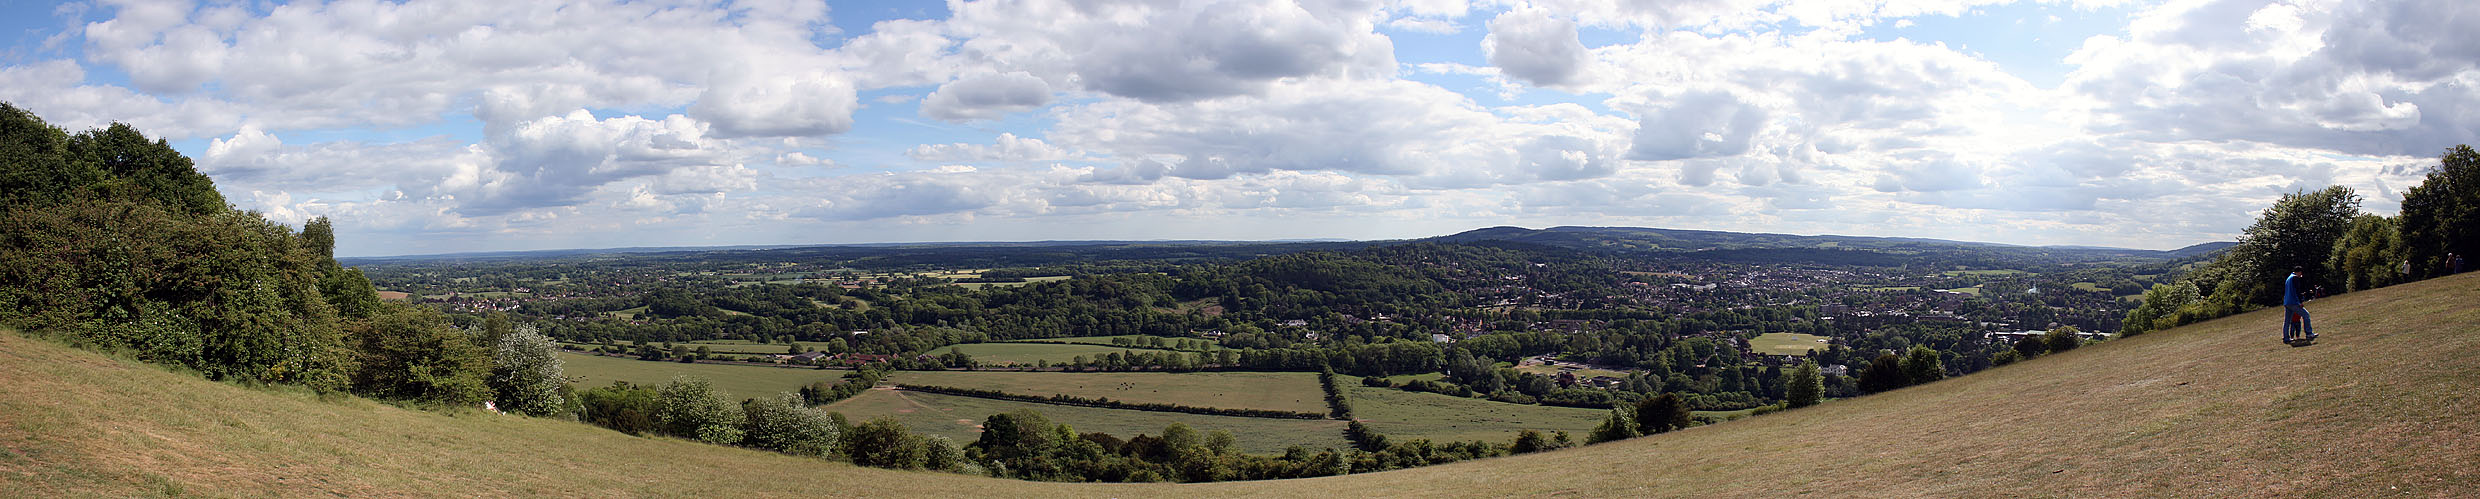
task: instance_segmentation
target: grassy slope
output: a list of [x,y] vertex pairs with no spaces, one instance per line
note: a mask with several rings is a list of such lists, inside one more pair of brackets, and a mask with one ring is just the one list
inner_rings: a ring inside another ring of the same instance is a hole
[[2292,348],[2276,343],[2278,311],[2264,311],[2100,345],[1935,384],[1731,423],[1588,448],[1393,472],[1303,480],[1174,486],[1024,483],[958,476],[873,470],[749,451],[624,436],[579,424],[473,414],[450,416],[291,393],[237,388],[0,333],[0,496],[143,495],[168,489],[216,495],[679,495],[725,489],[745,495],[1064,496],[1681,495],[2230,495],[2449,496],[2480,490],[2480,445],[2480,392],[2480,308],[2480,273],[2330,298],[2312,304],[2326,338],[2314,347]]

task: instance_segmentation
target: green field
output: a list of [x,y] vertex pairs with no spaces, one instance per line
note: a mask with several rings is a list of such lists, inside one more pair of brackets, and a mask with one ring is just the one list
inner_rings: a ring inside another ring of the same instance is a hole
[[1598,376],[1605,376],[1623,378],[1627,376],[1626,372],[1589,368],[1567,370],[1555,365],[1545,364],[1513,368],[1519,371],[1547,376],[1556,376],[1562,372],[1573,372],[1579,379],[1587,379]]
[[1958,288],[1942,290],[1941,291],[1960,293],[1977,296],[1983,293],[1980,286],[1974,286],[1972,287]]
[[1208,350],[1222,349],[1219,345],[1212,341],[1198,338],[1184,338],[1164,337],[1149,335],[1120,335],[1118,336],[1095,336],[1048,338],[1021,341],[1057,342],[1112,346],[1111,340],[1119,338],[1131,338],[1141,341],[1151,338],[1163,338],[1167,347],[1174,345],[1181,341],[1193,342],[1202,341],[1209,345]]
[[[1038,282],[1045,282],[1066,280],[1071,278],[1071,276],[1045,276],[1041,277],[1031,277],[1022,282],[979,283],[981,282],[963,283],[956,283],[957,286],[969,288],[978,288],[987,286],[1008,287],[1021,286]],[[978,274],[975,275],[968,277],[978,277]]]
[[944,354],[952,350],[959,350],[973,357],[975,361],[988,365],[1032,365],[1039,361],[1046,361],[1051,364],[1064,364],[1078,356],[1084,356],[1090,362],[1105,354],[1138,351],[1154,352],[1159,350],[1139,349],[1098,345],[1074,345],[1019,343],[977,343],[957,345],[934,350],[933,355]]
[[1158,435],[1172,422],[1184,423],[1201,432],[1224,430],[1233,433],[1246,453],[1275,454],[1293,444],[1315,449],[1347,449],[1351,446],[1343,437],[1345,422],[1333,420],[1296,420],[1223,416],[1082,407],[999,400],[884,389],[868,391],[856,397],[825,406],[857,422],[881,416],[892,416],[919,432],[947,437],[961,446],[978,439],[978,425],[990,415],[1028,408],[1038,411],[1056,423],[1067,423],[1079,432],[1103,432],[1124,439],[1141,434]]
[[579,389],[607,386],[614,381],[625,381],[635,384],[660,384],[680,375],[704,376],[718,389],[734,400],[771,395],[775,393],[795,391],[811,382],[839,380],[847,371],[735,365],[699,364],[635,360],[627,358],[607,357],[561,352],[560,357],[565,373]]
[[1479,399],[1353,385],[1348,388],[1354,417],[1394,441],[1423,438],[1439,443],[1479,440],[1502,444],[1512,442],[1519,430],[1532,429],[1546,432],[1566,430],[1579,442],[1608,414],[1607,410],[1502,403]]
[[2009,269],[1996,269],[1992,270],[1961,270],[1944,272],[1943,275],[1952,277],[1963,276],[1980,276],[1984,277],[1995,276],[2006,276],[2030,274],[2030,272],[2021,270]]
[[644,306],[637,307],[615,311],[605,312],[605,315],[625,319],[634,319],[647,312],[650,307]]
[[[745,340],[705,340],[678,344],[688,346],[693,349],[702,346],[706,347],[713,353],[740,355],[763,354],[768,355],[789,354],[788,345],[781,343],[761,343]],[[823,350],[828,346],[822,342],[798,342],[804,347],[813,350]]]
[[921,371],[906,371],[894,374],[889,381],[896,383],[996,390],[1008,393],[1045,396],[1059,394],[1135,403],[1160,403],[1204,407],[1265,409],[1325,414],[1328,410],[1315,374],[1302,372],[1236,372],[1168,373],[1144,372],[1110,373]]
[[1755,353],[1777,355],[1797,355],[1806,353],[1812,350],[1824,350],[1829,346],[1822,341],[1829,339],[1823,336],[1779,332],[1759,335],[1749,341],[1750,349]]

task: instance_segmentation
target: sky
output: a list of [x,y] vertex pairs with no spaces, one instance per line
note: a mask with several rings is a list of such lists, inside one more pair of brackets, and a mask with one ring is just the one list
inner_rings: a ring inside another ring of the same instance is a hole
[[340,256],[369,256],[528,249],[945,241],[1417,238],[1493,226],[1629,226],[2164,249],[2232,238],[2281,194],[2345,184],[2361,193],[2366,211],[2388,215],[2448,146],[2480,142],[2480,3],[2467,0],[2051,0],[1052,1],[876,2],[343,1],[319,3],[0,0],[0,98],[72,131],[124,121],[190,155],[233,205],[291,224],[322,215],[336,221]]

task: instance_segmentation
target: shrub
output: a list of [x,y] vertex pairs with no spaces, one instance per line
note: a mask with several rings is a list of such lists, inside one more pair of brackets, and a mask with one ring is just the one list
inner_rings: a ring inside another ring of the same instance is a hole
[[879,417],[854,427],[843,436],[842,452],[857,465],[874,467],[900,469],[921,469],[926,465],[929,453],[913,434],[901,423],[891,417]]
[[2062,352],[2072,350],[2079,347],[2083,342],[2078,329],[2072,326],[2061,326],[2060,328],[2052,330],[2043,335],[2042,339],[2050,352]]
[[743,431],[739,426],[745,418],[739,405],[726,402],[712,390],[710,383],[702,377],[681,376],[673,378],[659,389],[658,399],[660,403],[656,419],[657,426],[667,435],[718,444],[731,444],[741,442]]
[[750,447],[806,456],[824,456],[835,448],[838,431],[832,419],[822,410],[804,407],[799,395],[783,393],[776,396],[753,399],[744,403],[742,407],[745,417],[741,445]]
[[555,354],[555,342],[530,325],[525,325],[500,338],[494,350],[494,367],[489,380],[500,409],[504,411],[538,417],[559,414],[565,403],[560,393],[565,383],[561,361]]
[[1628,407],[1622,406],[1613,408],[1609,416],[1588,435],[1586,444],[1595,444],[1632,438],[1641,436],[1635,419],[1630,413]]
[[660,400],[657,392],[653,389],[616,381],[613,385],[586,390],[577,395],[582,407],[580,417],[587,422],[633,435],[640,435],[656,430],[655,418],[660,409]]
[[354,336],[359,344],[361,367],[355,377],[355,388],[373,396],[452,406],[477,406],[492,395],[486,380],[492,367],[489,353],[473,342],[470,336],[448,325],[437,312],[422,308],[403,307],[393,310],[355,328]]

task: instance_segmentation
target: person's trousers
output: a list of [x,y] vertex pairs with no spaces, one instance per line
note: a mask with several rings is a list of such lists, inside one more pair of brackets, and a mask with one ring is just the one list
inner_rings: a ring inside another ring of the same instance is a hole
[[2286,306],[2288,315],[2284,324],[2283,339],[2288,340],[2314,334],[2309,315],[2302,305],[2290,304]]

